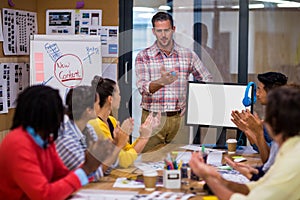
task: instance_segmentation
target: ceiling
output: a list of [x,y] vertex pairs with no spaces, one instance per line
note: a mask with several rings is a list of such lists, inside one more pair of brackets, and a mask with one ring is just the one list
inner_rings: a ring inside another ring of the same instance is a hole
[[[222,6],[227,7],[235,6],[239,5],[240,0],[201,0],[199,1],[201,4],[201,8],[210,7],[214,7],[216,3],[218,6]],[[156,9],[160,6],[163,5],[167,5],[167,0],[133,0],[134,2],[134,7],[148,7]],[[252,4],[262,4],[266,7],[276,7],[277,3],[274,2],[292,2],[296,3],[296,2],[300,3],[300,2],[300,0],[249,0],[249,3]],[[300,6],[300,4],[299,3],[299,8]]]

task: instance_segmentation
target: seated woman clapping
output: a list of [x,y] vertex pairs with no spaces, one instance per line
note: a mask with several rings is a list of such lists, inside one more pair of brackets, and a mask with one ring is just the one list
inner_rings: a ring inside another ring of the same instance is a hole
[[[118,85],[115,81],[108,79],[104,79],[99,76],[95,76],[92,82],[92,86],[97,89],[96,90],[99,95],[100,99],[99,110],[96,111],[98,117],[95,119],[88,122],[94,127],[97,134],[113,140],[116,145],[121,148],[119,155],[119,166],[125,168],[131,165],[136,159],[138,154],[142,151],[151,135],[153,129],[157,127],[160,123],[160,112],[154,117],[152,113],[145,122],[139,129],[140,136],[132,145],[128,141],[129,136],[133,129],[134,124],[134,120],[131,118],[125,119],[121,126],[120,126],[116,119],[111,115],[113,109],[118,109],[120,104],[121,97]],[[127,133],[127,137],[122,134],[119,137],[119,133],[120,129],[123,132]],[[117,139],[120,137],[124,138],[121,140]]]

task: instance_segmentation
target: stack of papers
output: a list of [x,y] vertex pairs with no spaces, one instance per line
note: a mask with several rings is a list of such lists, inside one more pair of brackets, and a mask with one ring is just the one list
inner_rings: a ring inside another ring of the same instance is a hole
[[[186,145],[180,148],[182,148],[187,150],[196,151],[201,151],[202,147],[198,145],[190,144],[188,145]],[[210,152],[219,152],[224,153],[227,151],[223,150],[209,148],[205,148],[205,151]]]
[[87,189],[82,189],[74,196],[70,199],[75,200],[112,200],[110,199],[119,200],[129,200],[134,199],[134,198],[138,193],[139,192],[129,191],[125,191],[109,190],[105,190]]
[[[142,181],[128,180],[127,178],[123,177],[121,178],[117,178],[113,186],[115,188],[145,188],[145,186],[143,182]],[[157,181],[156,187],[163,187],[163,184],[158,182]]]
[[150,194],[145,194],[137,195],[131,200],[154,200],[152,199],[159,200],[175,200],[179,199],[182,200],[186,200],[193,196],[196,196],[193,194],[187,194],[179,192],[166,192],[156,191]]

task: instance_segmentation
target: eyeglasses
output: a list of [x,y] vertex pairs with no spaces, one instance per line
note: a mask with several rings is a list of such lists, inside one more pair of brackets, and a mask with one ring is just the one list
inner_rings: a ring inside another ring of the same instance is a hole
[[159,34],[165,33],[166,34],[170,33],[173,29],[172,28],[166,29],[155,29],[154,27],[155,32]]

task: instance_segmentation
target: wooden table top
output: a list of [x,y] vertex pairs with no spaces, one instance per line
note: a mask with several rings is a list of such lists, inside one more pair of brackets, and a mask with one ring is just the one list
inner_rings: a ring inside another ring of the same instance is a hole
[[[126,169],[114,169],[109,176],[103,177],[100,181],[95,183],[91,183],[81,189],[93,189],[110,190],[131,191],[135,191],[141,194],[148,194],[152,193],[144,190],[145,189],[121,188],[113,188],[113,185],[116,179],[120,177],[125,177],[131,179],[141,178],[142,171],[137,168],[133,166]],[[189,193],[194,193],[198,195],[190,199],[202,199],[202,197],[208,195],[203,189],[203,181],[198,181],[190,180],[189,185],[182,185],[181,189],[168,189],[161,187],[157,187],[155,191],[159,191],[168,192],[166,191]],[[162,161],[166,157],[169,152],[176,151],[186,151],[179,147],[183,145],[173,144],[165,146],[156,151],[142,154],[141,158],[142,162],[155,162]],[[248,155],[244,155],[242,156],[248,159],[244,162],[253,166],[261,165],[261,160],[258,154],[252,154]],[[224,153],[223,157],[226,156],[232,157],[238,155],[236,154],[227,155],[227,153]],[[162,172],[158,174],[162,176]]]

